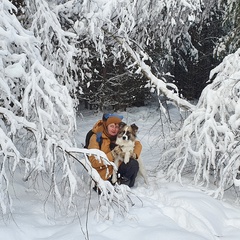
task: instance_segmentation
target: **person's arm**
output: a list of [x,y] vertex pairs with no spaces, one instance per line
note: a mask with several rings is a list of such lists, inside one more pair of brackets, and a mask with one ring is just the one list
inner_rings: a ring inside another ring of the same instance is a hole
[[[105,166],[103,162],[101,161],[103,160],[95,159],[97,158],[93,155],[89,156],[89,159],[93,168],[99,168]],[[97,143],[97,138],[96,134],[93,134],[90,139],[88,149],[99,149],[101,150],[98,141]]]
[[142,149],[142,143],[141,145],[140,141],[136,140],[138,141],[135,142],[134,153],[136,156],[133,157],[136,159],[138,159],[141,153]]
[[[96,134],[93,134],[90,139],[88,149],[98,149],[104,152],[106,155],[109,161],[114,161],[114,158],[112,152],[110,148],[110,139],[108,142],[108,139],[104,138],[102,140],[101,149],[100,147],[98,141],[97,143],[97,138]],[[97,168],[105,166],[105,165],[102,161],[98,159],[93,155],[89,156],[89,157],[92,167]]]

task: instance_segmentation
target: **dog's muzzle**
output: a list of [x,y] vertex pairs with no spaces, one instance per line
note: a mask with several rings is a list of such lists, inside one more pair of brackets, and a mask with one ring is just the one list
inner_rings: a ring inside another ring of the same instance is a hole
[[125,135],[123,135],[122,138],[124,140],[128,140],[128,137]]

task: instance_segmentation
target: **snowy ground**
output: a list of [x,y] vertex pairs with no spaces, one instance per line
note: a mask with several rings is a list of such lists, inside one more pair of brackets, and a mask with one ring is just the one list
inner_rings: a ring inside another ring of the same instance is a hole
[[[150,108],[137,108],[129,109],[128,112],[123,112],[125,122],[130,123],[135,122],[139,127],[139,138],[143,145],[143,150],[142,157],[145,163],[148,173],[150,182],[149,186],[144,185],[142,179],[138,177],[136,185],[129,196],[132,204],[127,215],[116,214],[111,220],[103,220],[97,216],[96,211],[99,196],[94,192],[85,191],[85,202],[76,206],[76,213],[88,212],[88,214],[78,216],[75,214],[62,217],[55,215],[57,206],[50,201],[46,204],[39,199],[45,199],[43,192],[36,192],[19,178],[15,184],[15,197],[13,200],[14,209],[11,217],[7,218],[2,218],[0,224],[0,235],[2,240],[37,240],[41,239],[58,240],[75,240],[80,239],[103,240],[130,240],[134,239],[143,240],[201,240],[199,239],[212,240],[218,239],[225,240],[236,240],[240,239],[240,207],[232,197],[232,191],[227,191],[224,199],[220,201],[208,195],[198,188],[194,187],[190,184],[182,186],[178,183],[170,183],[166,181],[161,171],[155,172],[156,167],[159,165],[159,156],[161,153],[159,146],[164,146],[163,142],[159,141],[159,137],[163,134],[161,130],[162,128],[159,112],[155,107]],[[82,111],[82,116],[78,118],[78,132],[76,135],[76,140],[79,146],[84,142],[84,137],[86,133],[102,115],[98,113],[91,113],[88,111]],[[173,111],[172,118],[177,118]],[[84,207],[89,209],[80,209]]]

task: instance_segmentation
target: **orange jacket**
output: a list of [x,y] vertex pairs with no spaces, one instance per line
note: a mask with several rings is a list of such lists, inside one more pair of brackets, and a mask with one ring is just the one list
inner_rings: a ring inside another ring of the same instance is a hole
[[[92,130],[93,130],[94,134],[91,137],[89,143],[88,149],[99,149],[105,153],[108,158],[109,161],[113,162],[114,158],[111,152],[110,145],[111,142],[109,138],[104,134],[103,129],[103,125],[102,120],[99,120],[94,126]],[[108,165],[108,166],[104,164],[101,160],[94,158],[96,157],[92,155],[88,157],[90,158],[89,159],[93,168],[95,168],[98,172],[103,180],[105,180],[109,179],[112,175],[113,171],[113,167]],[[137,158],[139,157],[141,153],[142,147],[141,143],[138,141],[136,141],[134,152],[136,154]],[[99,132],[103,133],[102,134],[102,140],[101,149],[98,142],[97,141],[97,137],[96,133],[98,133]]]

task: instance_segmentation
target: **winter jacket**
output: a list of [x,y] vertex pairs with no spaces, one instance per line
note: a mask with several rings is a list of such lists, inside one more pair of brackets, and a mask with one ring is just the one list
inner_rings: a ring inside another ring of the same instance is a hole
[[[92,130],[93,130],[94,134],[91,136],[89,144],[88,149],[99,149],[105,153],[109,161],[114,161],[114,158],[111,152],[110,145],[111,143],[115,143],[115,141],[111,141],[108,136],[104,133],[103,124],[102,120],[99,120],[94,126]],[[89,156],[89,157],[92,167],[96,169],[103,180],[105,180],[109,179],[112,175],[113,171],[113,167],[108,165],[105,165],[102,161],[98,159],[93,155]],[[137,158],[139,157],[141,153],[142,147],[141,143],[138,141],[136,141],[134,152],[136,154]],[[102,132],[102,138],[101,145],[100,147],[98,140],[97,142],[97,137],[96,133],[99,133],[97,132]]]

